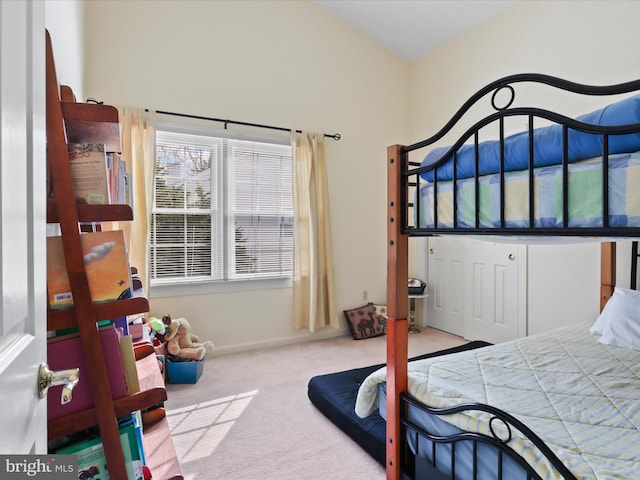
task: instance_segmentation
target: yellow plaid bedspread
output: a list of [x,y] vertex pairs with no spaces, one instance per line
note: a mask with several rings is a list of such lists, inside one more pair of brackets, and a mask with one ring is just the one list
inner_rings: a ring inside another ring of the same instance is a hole
[[[472,402],[485,403],[499,408],[515,416],[542,438],[578,479],[640,479],[640,352],[601,344],[589,332],[590,323],[583,323],[485,348],[409,363],[409,394],[433,408]],[[378,384],[385,381],[387,371],[383,368],[369,376],[360,387],[356,402],[356,413],[363,418],[376,410],[378,403]],[[442,419],[462,429],[490,434],[487,413],[451,415]],[[543,478],[557,478],[534,448],[517,436],[510,445],[528,460]]]

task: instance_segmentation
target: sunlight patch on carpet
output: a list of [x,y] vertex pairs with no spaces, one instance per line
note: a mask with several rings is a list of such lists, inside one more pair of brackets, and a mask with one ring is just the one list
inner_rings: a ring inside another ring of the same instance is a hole
[[193,461],[211,455],[222,441],[235,422],[241,415],[258,392],[258,390],[247,392],[167,411],[166,415],[174,441],[177,455],[181,462]]

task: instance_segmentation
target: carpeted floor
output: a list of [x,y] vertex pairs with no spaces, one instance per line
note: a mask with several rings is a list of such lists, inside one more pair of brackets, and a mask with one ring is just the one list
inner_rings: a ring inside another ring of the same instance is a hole
[[[307,384],[312,376],[385,362],[385,337],[354,341],[349,336],[334,339],[222,356],[209,356],[205,362],[203,375],[197,384],[167,385],[169,399],[166,403],[167,414],[185,480],[303,480],[335,479],[366,480],[385,479],[385,472],[382,466],[328,420],[312,405],[307,396]],[[425,328],[422,333],[409,335],[409,355],[414,356],[467,343],[464,339],[436,330]]]

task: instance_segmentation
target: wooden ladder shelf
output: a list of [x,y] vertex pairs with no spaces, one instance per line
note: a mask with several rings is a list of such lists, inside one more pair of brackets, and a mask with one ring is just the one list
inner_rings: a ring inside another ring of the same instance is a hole
[[[46,32],[46,119],[49,196],[47,203],[47,222],[58,224],[61,232],[66,266],[74,303],[73,307],[62,310],[48,310],[48,331],[72,327],[78,327],[87,372],[81,372],[81,381],[89,381],[94,407],[51,420],[48,425],[49,441],[98,425],[111,478],[118,480],[127,478],[125,462],[120,440],[118,418],[133,411],[147,409],[167,400],[164,382],[153,352],[136,360],[142,392],[113,400],[97,322],[108,319],[149,311],[147,298],[139,297],[98,304],[92,303],[82,249],[80,223],[87,222],[98,224],[109,221],[133,221],[132,209],[127,205],[78,205],[74,195],[67,143],[104,143],[108,151],[120,152],[119,116],[117,109],[108,105],[76,103],[73,93],[69,87],[58,85],[50,36]],[[177,480],[182,478],[166,418],[162,415],[144,428],[143,441],[147,463],[155,480]]]

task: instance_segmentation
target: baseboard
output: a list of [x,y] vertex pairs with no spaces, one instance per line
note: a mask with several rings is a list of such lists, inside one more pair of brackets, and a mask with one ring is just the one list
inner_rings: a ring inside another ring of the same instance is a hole
[[303,334],[299,334],[262,341],[258,341],[219,347],[217,345],[213,351],[206,355],[212,357],[229,354],[283,346],[335,338],[347,335],[350,335],[348,329],[344,328],[335,329],[331,328],[319,332]]

